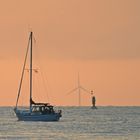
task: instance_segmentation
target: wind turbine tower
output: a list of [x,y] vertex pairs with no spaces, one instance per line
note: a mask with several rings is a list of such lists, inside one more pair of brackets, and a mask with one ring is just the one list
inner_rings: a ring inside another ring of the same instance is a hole
[[85,91],[85,92],[90,94],[90,91],[81,86],[80,81],[79,72],[78,75],[78,86],[70,91],[70,92],[67,93],[70,94],[76,91],[78,91],[78,105],[81,106],[81,92],[82,90]]

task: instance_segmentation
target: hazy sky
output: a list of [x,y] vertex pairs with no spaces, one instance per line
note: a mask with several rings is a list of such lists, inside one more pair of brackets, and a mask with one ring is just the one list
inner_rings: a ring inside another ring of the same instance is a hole
[[[41,63],[45,79],[47,78],[47,90],[49,93],[50,102],[56,105],[77,105],[78,101],[77,94],[76,92],[70,95],[66,95],[68,91],[76,87],[78,71],[80,73],[81,83],[86,89],[94,89],[98,105],[140,105],[140,73],[140,7],[140,0],[11,0],[0,0],[0,63],[1,69],[0,78],[1,76],[0,85],[0,105],[13,105],[15,104],[22,66],[28,39],[29,33],[32,30],[34,34],[36,42],[34,50],[37,50]],[[82,105],[91,105],[91,96],[86,93],[82,92]],[[43,96],[43,101],[48,98],[42,89],[41,93],[37,93],[36,100],[39,98],[40,101]],[[26,90],[22,98],[28,95]],[[42,74],[38,74],[37,78]],[[39,85],[43,85],[41,81]]]

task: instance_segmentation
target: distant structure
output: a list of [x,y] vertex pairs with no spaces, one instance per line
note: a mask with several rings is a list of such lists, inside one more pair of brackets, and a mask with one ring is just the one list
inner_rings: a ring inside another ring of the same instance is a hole
[[86,89],[81,86],[80,81],[79,72],[78,74],[78,86],[69,92],[67,93],[69,94],[75,92],[73,91],[78,91],[78,105],[81,106],[81,90],[82,90],[90,94],[90,91]]
[[93,91],[91,91],[92,99],[92,109],[97,109],[96,104],[96,98],[93,94]]

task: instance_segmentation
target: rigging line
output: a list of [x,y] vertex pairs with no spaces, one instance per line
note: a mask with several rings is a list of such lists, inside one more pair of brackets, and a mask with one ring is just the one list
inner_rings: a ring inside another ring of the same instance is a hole
[[43,94],[38,94],[41,92],[40,88],[39,88],[41,84],[40,83],[38,76],[34,76],[35,80],[34,79],[35,83],[35,85],[34,83],[36,90],[35,89],[36,93],[37,97],[36,95],[37,99],[38,100],[40,101],[42,98],[39,96]]
[[[43,81],[45,92],[48,93],[48,91],[46,87],[45,81],[42,70],[40,70],[42,79]],[[49,102],[50,102],[49,96],[50,95],[46,94]]]
[[35,45],[36,43],[36,39],[33,33],[33,37],[32,35],[34,42]]
[[40,83],[38,79],[38,76],[33,76],[34,85],[33,88],[34,86],[33,90],[34,88],[34,93],[36,96],[34,97],[37,97],[32,99],[35,100],[39,100],[40,102],[41,97],[40,99],[41,94],[39,94],[40,92],[40,88],[39,90],[40,84]]
[[[39,55],[39,51],[36,52],[36,55],[38,58],[37,60],[38,60],[38,66],[40,70],[41,78],[42,78],[42,81],[44,86],[44,89],[47,96],[48,101],[50,102],[50,98],[48,93],[49,93],[46,86],[46,82],[45,82],[45,79],[47,79],[46,76],[44,76],[43,72],[42,71],[41,69],[43,68],[41,67],[41,63],[40,63],[40,55]],[[36,45],[36,41],[34,36],[34,40]],[[36,47],[37,48],[37,47]],[[45,78],[44,78],[45,77]]]
[[17,108],[19,97],[21,91],[22,81],[23,83],[24,70],[26,65],[27,55],[28,57],[29,45],[30,47],[29,43],[30,45],[30,40],[31,36],[30,35],[28,42],[26,53],[24,61],[24,63],[22,71],[21,80],[20,81],[18,93],[16,103],[16,107],[14,108]]

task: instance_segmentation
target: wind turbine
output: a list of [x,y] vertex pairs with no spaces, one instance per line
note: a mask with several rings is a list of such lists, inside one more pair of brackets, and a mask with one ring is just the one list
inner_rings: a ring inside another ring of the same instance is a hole
[[80,81],[79,72],[78,74],[78,86],[77,87],[73,89],[69,92],[66,94],[70,94],[74,92],[74,91],[78,91],[78,103],[80,107],[81,105],[81,90],[85,91],[85,92],[90,94],[90,91],[89,91],[81,86]]

